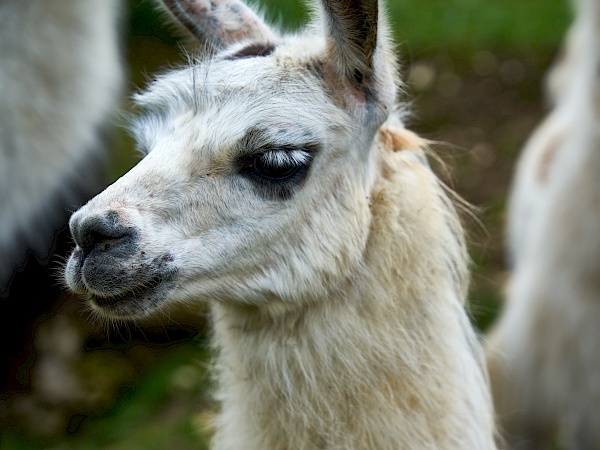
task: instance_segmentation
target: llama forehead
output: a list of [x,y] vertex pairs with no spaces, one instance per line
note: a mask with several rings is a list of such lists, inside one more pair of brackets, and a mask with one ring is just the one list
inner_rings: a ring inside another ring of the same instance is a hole
[[276,58],[259,57],[234,60],[220,60],[216,59],[167,74],[153,83],[148,90],[136,97],[136,104],[151,112],[141,116],[134,125],[133,130],[142,149],[150,151],[160,146],[210,150],[214,151],[233,146],[251,131],[262,130],[263,138],[271,138],[274,145],[285,144],[299,145],[322,142],[330,128],[346,128],[349,124],[348,116],[333,105],[308,60],[303,63],[295,58],[280,57]]
[[[152,83],[147,91],[134,97],[138,104],[149,109],[179,109],[200,108],[218,101],[242,105],[246,101],[251,100],[252,96],[263,99],[285,96],[289,102],[298,101],[302,102],[311,101],[310,97],[323,89],[323,82],[314,52],[304,54],[299,51],[289,51],[290,46],[286,46],[288,50],[271,54],[265,57],[231,57],[243,49],[243,45],[241,49],[233,48],[216,57],[200,63],[162,75]],[[314,103],[323,103],[322,97],[314,97]],[[235,102],[237,94],[240,100]]]

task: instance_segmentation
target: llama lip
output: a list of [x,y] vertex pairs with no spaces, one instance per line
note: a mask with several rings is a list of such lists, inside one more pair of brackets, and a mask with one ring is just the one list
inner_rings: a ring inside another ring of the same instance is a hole
[[131,301],[135,301],[147,296],[150,292],[154,290],[163,282],[163,278],[156,277],[156,278],[147,283],[137,286],[129,287],[123,292],[115,294],[103,295],[96,293],[90,293],[90,301],[100,307],[110,307],[122,302]]
[[172,286],[174,278],[176,274],[176,270],[170,270],[156,276],[142,284],[127,287],[122,291],[118,293],[105,295],[97,292],[88,292],[88,299],[91,304],[92,308],[103,315],[125,318],[136,315],[143,315],[155,308],[165,301],[168,292]]
[[99,295],[93,293],[89,294],[89,300],[96,309],[103,311],[107,311],[120,310],[129,305],[141,302],[152,296],[152,288],[148,287],[144,287],[143,289],[131,289],[119,294],[107,296]]
[[143,251],[127,257],[109,252],[92,252],[85,259],[82,250],[78,246],[70,256],[65,272],[67,283],[73,291],[87,296],[93,308],[100,313],[115,316],[127,316],[144,311],[149,307],[160,304],[166,295],[168,288],[177,272],[173,256],[169,253],[163,253],[150,259]]
[[[120,273],[120,279],[114,277],[120,282],[109,285],[103,285],[96,279],[86,276],[85,266],[82,267],[83,277],[83,281],[86,287],[86,291],[100,304],[109,305],[114,304],[123,299],[133,299],[145,297],[148,292],[154,291],[162,284],[173,279],[176,273],[176,269],[171,267],[159,267],[142,265],[142,267],[127,273]],[[104,278],[113,274],[109,267],[104,268],[106,273],[101,276],[100,281],[104,281]]]

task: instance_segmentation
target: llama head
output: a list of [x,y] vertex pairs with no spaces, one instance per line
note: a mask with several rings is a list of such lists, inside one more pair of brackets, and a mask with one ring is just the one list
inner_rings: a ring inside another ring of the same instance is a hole
[[320,3],[314,22],[302,35],[279,35],[243,4],[233,0],[213,1],[163,0],[169,12],[196,37],[216,49],[211,56],[160,77],[135,99],[142,113],[132,128],[144,158],[129,172],[74,214],[69,225],[76,245],[64,272],[67,284],[73,291],[89,295],[93,310],[113,318],[142,316],[170,302],[204,299],[263,309],[275,313],[322,296],[331,283],[349,276],[362,258],[371,218],[367,199],[378,169],[369,149],[376,131],[389,116],[396,97],[394,60],[387,45],[384,21],[378,9],[378,0],[333,0]]

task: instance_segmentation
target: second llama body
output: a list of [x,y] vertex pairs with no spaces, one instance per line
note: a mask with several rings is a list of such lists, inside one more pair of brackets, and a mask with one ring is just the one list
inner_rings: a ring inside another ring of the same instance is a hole
[[511,449],[551,449],[557,439],[570,450],[598,449],[600,445],[600,354],[598,347],[600,336],[600,138],[598,132],[600,123],[598,67],[600,63],[600,4],[595,0],[576,0],[576,21],[569,32],[564,56],[552,71],[549,86],[554,108],[529,141],[519,161],[510,203],[508,227],[510,248],[514,263],[505,309],[489,340],[488,353],[491,380],[501,428]]

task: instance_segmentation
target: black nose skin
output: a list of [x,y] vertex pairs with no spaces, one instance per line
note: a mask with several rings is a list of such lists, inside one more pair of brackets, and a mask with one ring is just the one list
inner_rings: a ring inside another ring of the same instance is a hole
[[70,222],[70,228],[72,236],[76,244],[81,248],[85,259],[93,249],[106,250],[113,248],[123,250],[134,243],[137,234],[134,228],[124,226],[119,224],[119,214],[115,211],[110,211],[105,214],[85,215],[81,216],[75,215]]

